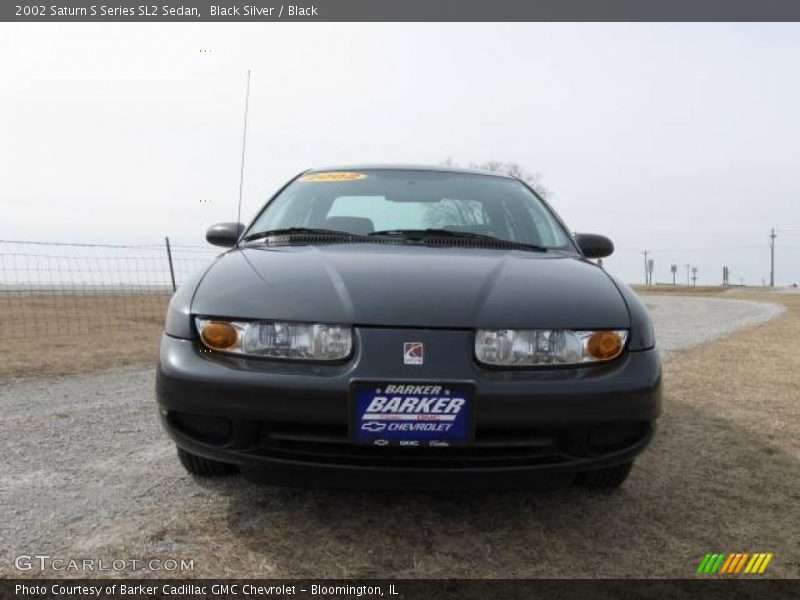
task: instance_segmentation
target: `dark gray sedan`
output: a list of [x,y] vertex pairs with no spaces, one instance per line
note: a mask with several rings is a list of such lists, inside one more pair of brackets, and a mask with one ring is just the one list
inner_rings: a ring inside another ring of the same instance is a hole
[[651,321],[636,294],[590,260],[610,255],[614,247],[606,237],[571,233],[555,213],[525,182],[501,174],[445,168],[374,166],[310,170],[296,177],[271,198],[248,227],[230,222],[209,228],[207,240],[230,249],[179,288],[169,306],[161,348],[157,393],[163,425],[177,445],[180,460],[190,473],[206,476],[241,470],[248,476],[281,485],[382,488],[505,489],[575,481],[591,486],[617,487],[627,478],[636,455],[647,446],[660,410],[660,366]]

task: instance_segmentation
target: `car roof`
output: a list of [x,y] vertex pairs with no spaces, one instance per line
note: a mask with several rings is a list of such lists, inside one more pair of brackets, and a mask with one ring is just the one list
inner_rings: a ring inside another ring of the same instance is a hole
[[354,165],[342,165],[330,166],[322,168],[312,168],[305,171],[312,173],[316,172],[345,171],[384,170],[430,171],[437,172],[492,176],[509,179],[517,179],[514,177],[500,172],[477,169],[465,168],[443,165],[389,164],[356,164]]

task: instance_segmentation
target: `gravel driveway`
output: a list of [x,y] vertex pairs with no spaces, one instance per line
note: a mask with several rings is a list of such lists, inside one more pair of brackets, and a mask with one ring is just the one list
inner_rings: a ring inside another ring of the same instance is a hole
[[[0,575],[14,576],[13,559],[20,554],[42,553],[62,557],[132,558],[141,557],[195,558],[195,576],[233,575],[278,576],[481,576],[467,565],[438,569],[436,539],[448,536],[448,527],[468,527],[476,556],[485,564],[493,564],[492,554],[514,530],[528,528],[526,535],[550,536],[550,552],[556,557],[561,547],[583,548],[588,556],[597,550],[582,531],[565,534],[559,523],[571,518],[600,518],[600,501],[586,491],[545,492],[542,496],[488,495],[479,500],[418,494],[397,495],[276,489],[252,484],[238,477],[198,482],[181,470],[173,447],[158,425],[153,397],[154,375],[152,368],[6,382],[0,391],[0,456],[4,457],[0,485]],[[660,347],[666,357],[677,350],[712,340],[743,326],[764,322],[783,310],[776,305],[736,300],[651,296],[645,300],[656,322]],[[541,571],[524,571],[539,576],[576,576],[574,554],[567,565],[539,559]],[[620,531],[622,545],[636,533],[635,522],[664,518],[630,504],[631,532]],[[402,565],[387,568],[387,553],[400,552],[397,544],[407,544]],[[499,572],[515,576],[523,571],[508,568]],[[536,513],[537,508],[549,511],[546,520]],[[511,523],[503,515],[515,510]]]
[[668,359],[674,351],[693,347],[722,337],[736,330],[756,325],[767,321],[783,312],[783,307],[769,303],[713,298],[701,298],[666,296],[646,296],[645,303],[654,321],[658,344],[663,359]]

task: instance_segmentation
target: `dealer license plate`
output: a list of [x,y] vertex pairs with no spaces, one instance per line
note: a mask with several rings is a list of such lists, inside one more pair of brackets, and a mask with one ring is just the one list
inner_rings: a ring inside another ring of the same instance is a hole
[[473,388],[471,384],[427,382],[369,382],[359,381],[351,384],[350,401],[351,407],[350,440],[355,443],[382,446],[430,447],[444,447],[469,444],[473,438]]

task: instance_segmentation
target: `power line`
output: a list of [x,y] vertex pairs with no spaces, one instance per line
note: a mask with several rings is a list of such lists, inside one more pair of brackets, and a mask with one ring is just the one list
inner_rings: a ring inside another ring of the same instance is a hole
[[[661,252],[683,253],[690,252],[700,252],[710,250],[733,250],[744,249],[763,248],[764,244],[762,241],[762,243],[727,246],[722,245],[716,246],[711,246],[688,248],[657,248],[648,251],[652,253]],[[616,253],[624,253],[641,252],[638,250],[633,248],[617,247],[615,250]]]

